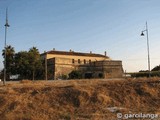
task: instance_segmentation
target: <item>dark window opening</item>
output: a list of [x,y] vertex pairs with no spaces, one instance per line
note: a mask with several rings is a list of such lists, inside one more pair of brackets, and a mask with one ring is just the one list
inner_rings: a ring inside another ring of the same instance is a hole
[[101,78],[103,78],[103,73],[99,73],[98,77]]
[[72,59],[72,63],[75,63],[74,59]]
[[80,59],[78,59],[78,63],[80,64]]
[[88,79],[92,78],[92,73],[85,73],[85,78]]

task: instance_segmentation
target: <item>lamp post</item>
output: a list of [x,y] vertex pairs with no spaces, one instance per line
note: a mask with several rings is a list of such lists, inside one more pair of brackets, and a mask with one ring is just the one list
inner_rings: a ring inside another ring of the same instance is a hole
[[148,59],[148,67],[149,75],[149,79],[151,77],[150,68],[150,58],[149,45],[149,41],[148,34],[148,30],[147,21],[146,24],[146,29],[142,31],[141,36],[144,36],[144,32],[146,32],[147,38],[147,45]]
[[47,53],[46,51],[45,60],[45,80],[47,81],[48,80],[48,76],[47,65]]
[[4,43],[5,50],[4,63],[4,78],[3,83],[5,86],[6,82],[6,43],[7,33],[7,29],[10,25],[8,23],[8,13],[7,12],[8,12],[6,8],[6,21],[6,22],[4,26],[5,26],[5,45]]

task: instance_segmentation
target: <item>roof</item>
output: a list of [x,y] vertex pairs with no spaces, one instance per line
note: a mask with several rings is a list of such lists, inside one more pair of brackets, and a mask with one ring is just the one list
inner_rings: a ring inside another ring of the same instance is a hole
[[65,51],[58,51],[52,50],[54,51],[49,51],[42,54],[41,55],[49,54],[53,54],[64,55],[68,55],[79,56],[83,56],[96,57],[100,57],[109,58],[109,57],[101,54],[89,53],[73,52],[72,50],[71,52]]

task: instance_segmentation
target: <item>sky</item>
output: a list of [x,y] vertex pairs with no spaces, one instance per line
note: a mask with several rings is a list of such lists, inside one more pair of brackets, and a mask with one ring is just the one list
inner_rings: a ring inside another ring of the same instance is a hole
[[[147,43],[146,32],[144,32],[145,36],[140,36],[142,30],[146,29],[145,24],[147,20],[148,26],[149,44],[150,50],[150,54],[151,68],[152,68],[160,64],[160,46],[160,0],[0,0],[0,54],[2,53],[2,49],[4,48],[5,34],[5,26],[4,28],[5,20],[6,8],[8,8],[8,19],[10,26],[7,32],[7,45],[14,46],[15,52],[24,51],[28,51],[31,47],[35,46],[39,49],[40,53],[54,49],[62,51],[68,51],[71,49],[76,52],[88,52],[92,51],[93,53],[104,54],[104,51],[107,51],[107,55],[114,60],[122,60],[123,67],[124,71],[131,72],[137,72],[140,70],[148,70],[147,55]],[[3,58],[1,54],[0,56],[0,69],[4,68],[3,67]]]

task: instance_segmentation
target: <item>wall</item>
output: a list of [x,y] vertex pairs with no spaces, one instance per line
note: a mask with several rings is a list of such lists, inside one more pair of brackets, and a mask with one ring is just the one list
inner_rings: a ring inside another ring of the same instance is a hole
[[122,63],[121,61],[110,61],[104,60],[106,61],[99,61],[93,62],[90,64],[83,65],[79,66],[79,71],[80,69],[83,73],[83,76],[84,78],[86,73],[90,74],[88,73],[92,74],[93,79],[94,78],[100,78],[98,77],[107,78],[121,78],[123,76],[123,72]]
[[[120,61],[109,61],[111,60],[95,61],[90,63],[82,64],[78,64],[78,62],[72,63],[72,59],[64,58],[53,58],[48,60],[48,72],[50,72],[53,74],[48,78],[52,79],[56,79],[61,78],[62,75],[68,75],[71,71],[76,70],[78,70],[82,72],[83,76],[83,78],[89,77],[88,75],[92,75],[90,77],[93,78],[100,78],[98,77],[107,78],[117,78],[122,77],[123,73],[122,62]],[[53,64],[50,63],[53,62]]]
[[89,56],[81,56],[67,55],[61,55],[51,54],[47,54],[47,59],[54,58],[62,58],[75,59],[77,63],[78,59],[81,59],[79,60],[84,61],[85,58],[88,62],[90,60],[93,61],[106,60],[111,60],[109,58],[103,57],[95,57],[91,56],[93,57]]
[[61,77],[63,75],[67,75],[77,67],[72,64],[72,59],[64,58],[55,58],[55,79],[57,79]]

